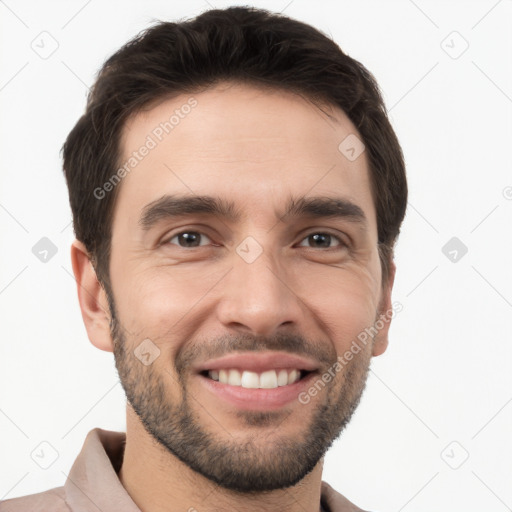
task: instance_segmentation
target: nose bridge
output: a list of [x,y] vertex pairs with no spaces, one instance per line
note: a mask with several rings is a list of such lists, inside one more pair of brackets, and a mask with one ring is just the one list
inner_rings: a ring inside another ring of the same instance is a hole
[[282,275],[281,264],[276,257],[275,253],[268,242],[265,249],[252,237],[247,237],[236,249],[236,254],[233,258],[234,271],[237,278],[242,285],[241,290],[245,289],[245,293],[248,298],[252,297],[256,298],[261,291],[267,290],[268,294],[277,294],[283,285],[282,281],[286,277]]
[[234,250],[232,256],[232,270],[228,275],[223,287],[222,299],[219,305],[219,320],[227,326],[241,328],[261,335],[270,334],[281,325],[298,322],[301,314],[300,300],[290,288],[286,275],[285,266],[277,259],[276,254],[269,245],[271,242],[272,236],[265,237],[266,243],[265,248],[255,237],[247,236]]

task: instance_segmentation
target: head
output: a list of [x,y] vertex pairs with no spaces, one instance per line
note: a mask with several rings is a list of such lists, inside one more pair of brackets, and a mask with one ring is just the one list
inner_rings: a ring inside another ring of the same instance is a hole
[[[312,470],[348,422],[362,395],[371,358],[384,352],[387,347],[394,273],[393,250],[407,206],[407,188],[403,157],[374,78],[360,63],[343,53],[335,43],[309,25],[267,11],[240,7],[209,11],[188,22],[158,24],[136,37],[106,61],[89,95],[86,111],[64,144],[64,165],[77,241],[71,247],[83,318],[92,344],[112,352],[130,406],[148,433],[175,457],[213,481],[234,491],[259,492],[294,485]],[[310,364],[294,387],[296,398],[280,405],[249,405],[228,400],[212,391],[209,373],[221,357],[256,353],[300,356]],[[344,355],[378,319],[386,317],[351,357]]]

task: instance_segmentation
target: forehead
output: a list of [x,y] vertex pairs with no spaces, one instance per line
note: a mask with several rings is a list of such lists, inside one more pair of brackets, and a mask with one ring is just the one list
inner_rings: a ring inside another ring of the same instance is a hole
[[370,218],[375,218],[365,151],[356,159],[347,158],[344,144],[361,138],[356,129],[341,109],[326,105],[321,110],[305,98],[287,91],[255,88],[247,85],[225,83],[196,94],[182,94],[173,98],[160,100],[127,121],[122,134],[120,166],[126,169],[120,186],[115,213],[127,212],[134,222],[146,205],[167,194],[207,195],[230,198],[242,207],[252,208],[251,216],[263,215],[266,204],[272,216],[281,200],[309,195],[338,197],[342,195],[358,203]]

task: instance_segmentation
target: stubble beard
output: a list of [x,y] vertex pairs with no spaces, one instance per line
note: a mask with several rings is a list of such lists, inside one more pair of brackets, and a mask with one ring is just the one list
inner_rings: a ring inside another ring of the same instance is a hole
[[[114,354],[116,367],[128,401],[147,432],[164,448],[193,470],[224,488],[237,493],[257,494],[290,487],[298,483],[311,472],[349,422],[359,403],[366,385],[371,356],[362,350],[342,370],[337,377],[306,404],[294,403],[292,412],[281,411],[238,411],[236,415],[247,431],[247,435],[240,435],[240,429],[235,436],[222,426],[222,418],[213,418],[216,425],[220,425],[221,434],[208,431],[200,421],[198,411],[205,413],[206,409],[188,392],[185,372],[156,372],[157,365],[143,365],[133,354],[136,343],[125,335],[125,331],[118,321],[113,300],[111,300],[111,334],[114,341]],[[284,433],[288,421],[304,421],[305,407],[314,408],[308,416],[309,420],[300,438],[291,438]],[[178,385],[181,391],[181,401],[173,401],[171,393]],[[288,419],[291,414],[297,417]]]

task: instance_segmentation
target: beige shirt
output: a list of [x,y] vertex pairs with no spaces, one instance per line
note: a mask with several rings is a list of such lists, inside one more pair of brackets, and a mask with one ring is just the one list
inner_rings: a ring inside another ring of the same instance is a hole
[[[63,486],[35,494],[6,500],[0,502],[0,512],[130,512],[141,512],[122,485],[118,477],[123,458],[126,436],[125,432],[116,432],[95,428],[88,433],[81,451],[75,461]],[[364,512],[341,495],[325,482],[322,482],[322,505],[325,510],[331,512]]]

